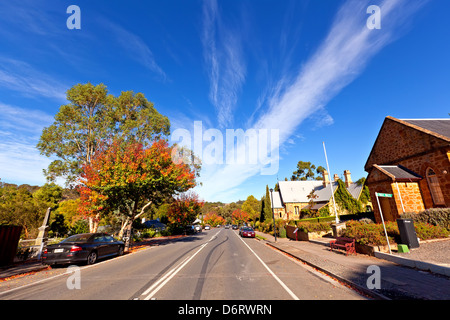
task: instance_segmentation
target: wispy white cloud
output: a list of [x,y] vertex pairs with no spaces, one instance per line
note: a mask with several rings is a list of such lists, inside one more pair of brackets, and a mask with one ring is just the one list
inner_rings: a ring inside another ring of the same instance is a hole
[[203,30],[202,39],[204,55],[205,60],[210,83],[209,97],[216,110],[218,119],[219,126],[223,128],[229,126],[233,120],[233,115],[238,99],[239,94],[245,81],[246,73],[246,66],[244,60],[242,49],[242,45],[238,30],[234,30],[226,26],[221,18],[218,5],[216,0],[204,1],[203,8]]
[[132,59],[138,62],[148,69],[156,74],[164,81],[166,81],[168,77],[162,68],[158,64],[151,50],[142,38],[135,34],[127,30],[121,26],[115,23],[104,18],[99,19],[106,28],[111,31],[111,33],[123,49]]
[[36,69],[28,63],[14,59],[0,57],[0,87],[2,87],[19,92],[23,95],[27,96],[36,97],[36,96],[50,98],[60,101],[66,101],[66,96],[65,92],[68,86],[63,84],[61,81],[46,73]]
[[[324,109],[327,103],[352,81],[360,75],[371,58],[405,31],[404,26],[409,24],[412,17],[426,1],[389,0],[383,1],[379,4],[382,14],[382,30],[370,30],[365,26],[368,16],[366,12],[367,8],[374,1],[349,0],[338,11],[328,34],[317,50],[294,77],[290,74],[283,75],[273,88],[269,92],[273,93],[265,99],[268,101],[267,111],[259,116],[250,127],[258,129],[279,129],[280,137],[278,146],[273,144],[272,148],[278,148],[290,139],[304,120],[312,115],[322,111],[323,116],[322,125],[333,121],[329,114]],[[211,172],[201,189],[202,193],[213,199],[221,194],[239,186],[250,177],[260,174],[262,165],[248,165],[244,166],[226,165]]]
[[20,184],[24,183],[41,185],[45,183],[45,179],[42,170],[47,168],[52,160],[40,154],[36,147],[43,128],[49,125],[53,122],[53,117],[39,110],[30,110],[0,103],[0,179],[4,182],[8,182]]

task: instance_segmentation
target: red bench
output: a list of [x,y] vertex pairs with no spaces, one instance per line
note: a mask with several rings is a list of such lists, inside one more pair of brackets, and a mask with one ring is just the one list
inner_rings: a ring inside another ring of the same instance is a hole
[[334,250],[332,249],[345,250],[346,252],[346,257],[349,253],[357,255],[356,254],[355,243],[355,239],[351,238],[339,237],[335,239],[337,240],[332,240],[330,243],[330,251]]

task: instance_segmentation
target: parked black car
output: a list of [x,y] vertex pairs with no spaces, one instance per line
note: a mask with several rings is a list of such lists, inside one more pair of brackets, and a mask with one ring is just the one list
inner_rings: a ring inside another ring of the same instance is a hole
[[121,256],[124,251],[124,242],[115,240],[111,235],[103,233],[87,233],[70,236],[57,244],[48,245],[43,252],[42,256],[43,262],[50,265],[53,264],[70,264],[81,263],[94,264],[98,259],[115,255]]

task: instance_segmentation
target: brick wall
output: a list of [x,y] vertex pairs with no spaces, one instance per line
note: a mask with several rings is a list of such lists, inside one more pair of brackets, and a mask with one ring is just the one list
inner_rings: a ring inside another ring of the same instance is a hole
[[370,171],[373,165],[401,165],[423,177],[418,183],[398,183],[406,211],[418,212],[424,209],[436,207],[433,201],[426,176],[428,168],[432,168],[438,179],[440,187],[444,197],[446,207],[450,207],[450,147],[449,142],[424,132],[417,130],[392,119],[386,118],[370,155],[366,163],[365,170],[370,173],[367,183],[369,187],[374,205],[375,216],[379,218],[378,206],[375,202],[375,192],[388,193],[394,193],[391,208],[395,214],[402,214],[402,209],[395,184],[391,185],[388,177],[377,170]]
[[[375,164],[381,165],[386,164],[397,164],[401,161],[406,160],[411,157],[416,157],[434,150],[441,148],[446,148],[446,151],[450,151],[448,142],[426,133],[417,130],[391,119],[387,118],[386,119],[381,129],[373,149],[368,159],[365,168],[367,172]],[[448,156],[447,158],[447,167],[448,165]]]
[[405,212],[419,212],[425,209],[420,190],[418,182],[398,182],[391,185],[396,203],[397,207],[397,211],[401,214],[403,213],[402,202]]

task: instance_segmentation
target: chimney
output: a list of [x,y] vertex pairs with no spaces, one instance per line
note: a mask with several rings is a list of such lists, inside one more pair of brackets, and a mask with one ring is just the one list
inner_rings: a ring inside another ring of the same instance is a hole
[[323,186],[325,186],[329,184],[330,184],[329,172],[328,174],[327,170],[325,170],[322,172],[323,178]]
[[339,179],[339,178],[338,174],[334,174],[334,180],[336,183]]
[[347,188],[352,184],[351,175],[350,171],[349,170],[345,170],[344,172],[345,184]]

